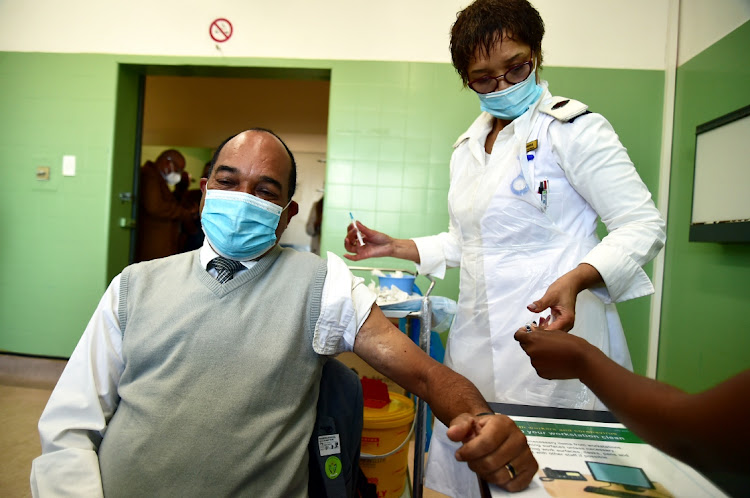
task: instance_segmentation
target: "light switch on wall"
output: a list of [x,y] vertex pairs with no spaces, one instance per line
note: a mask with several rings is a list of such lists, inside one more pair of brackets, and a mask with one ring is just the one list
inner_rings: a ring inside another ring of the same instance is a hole
[[42,166],[38,166],[36,169],[36,179],[42,181],[49,181],[50,177],[50,168],[48,167]]
[[76,172],[76,156],[70,155],[63,156],[62,171],[63,176],[75,176]]

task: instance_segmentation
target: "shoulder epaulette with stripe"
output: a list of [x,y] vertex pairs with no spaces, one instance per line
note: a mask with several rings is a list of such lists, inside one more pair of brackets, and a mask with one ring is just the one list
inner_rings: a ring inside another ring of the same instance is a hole
[[553,97],[553,98],[539,106],[539,111],[554,117],[556,119],[563,122],[570,122],[575,118],[587,112],[588,106],[576,100],[563,97]]

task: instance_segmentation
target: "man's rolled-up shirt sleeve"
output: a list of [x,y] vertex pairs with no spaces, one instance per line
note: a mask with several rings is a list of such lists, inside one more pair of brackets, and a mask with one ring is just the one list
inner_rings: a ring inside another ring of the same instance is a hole
[[666,223],[654,203],[650,192],[641,179],[627,153],[609,122],[598,113],[578,117],[574,123],[553,123],[550,127],[550,138],[561,165],[572,186],[594,209],[608,229],[609,234],[580,261],[592,265],[602,277],[607,288],[591,289],[604,303],[619,302],[651,294],[655,291],[652,284],[642,267],[656,256],[665,243],[666,235]]
[[102,298],[49,399],[38,424],[42,449],[42,455],[33,460],[30,481],[33,497],[59,496],[94,497],[103,496],[97,451],[103,435],[119,401],[117,388],[123,370],[122,349],[122,336],[117,318],[120,280],[119,275],[112,282]]
[[357,332],[368,317],[377,297],[364,283],[364,278],[354,276],[344,261],[333,253],[327,252],[327,274],[322,293],[321,310],[314,332],[313,347],[318,354],[325,355],[334,355],[344,352],[352,352]]

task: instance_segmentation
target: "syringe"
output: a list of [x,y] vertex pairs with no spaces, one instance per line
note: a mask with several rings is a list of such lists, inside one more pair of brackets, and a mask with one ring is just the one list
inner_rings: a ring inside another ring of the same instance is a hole
[[360,246],[364,246],[365,244],[361,233],[359,229],[356,221],[351,212],[349,212],[350,217],[353,224],[355,228]]

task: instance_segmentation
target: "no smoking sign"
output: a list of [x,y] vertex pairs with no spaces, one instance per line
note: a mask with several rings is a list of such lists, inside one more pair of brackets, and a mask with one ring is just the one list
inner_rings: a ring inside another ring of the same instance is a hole
[[232,35],[233,31],[232,25],[230,21],[224,18],[220,18],[215,20],[210,24],[209,33],[211,37],[214,41],[218,43],[222,43],[228,41]]

